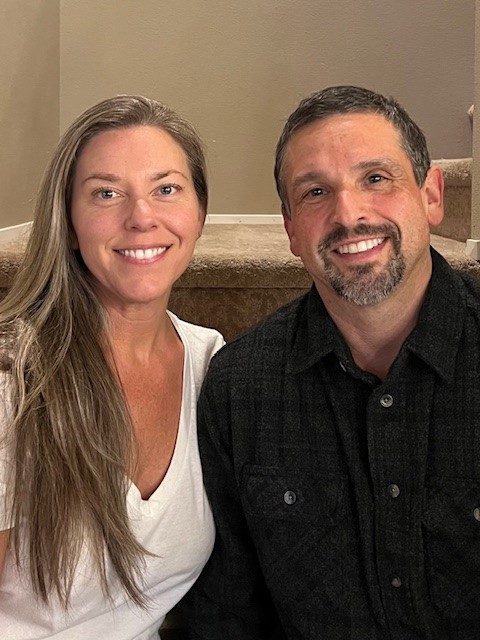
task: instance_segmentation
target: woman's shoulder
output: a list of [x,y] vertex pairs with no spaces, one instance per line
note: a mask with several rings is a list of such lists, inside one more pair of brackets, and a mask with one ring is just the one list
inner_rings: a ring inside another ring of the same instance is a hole
[[169,312],[170,317],[186,348],[190,356],[187,362],[190,362],[197,397],[208,368],[210,361],[213,356],[225,343],[222,335],[214,329],[192,324],[182,320]]
[[226,343],[221,333],[212,328],[196,325],[179,318],[169,311],[169,315],[175,327],[182,337],[188,341],[188,345],[192,350],[205,352],[211,358],[215,352]]

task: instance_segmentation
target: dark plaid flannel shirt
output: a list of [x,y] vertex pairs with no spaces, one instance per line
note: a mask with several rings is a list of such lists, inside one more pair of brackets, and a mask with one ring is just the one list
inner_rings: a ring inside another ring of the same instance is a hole
[[315,289],[220,350],[213,361],[202,392],[199,408],[199,436],[206,487],[215,516],[217,536],[214,552],[184,604],[192,638],[210,640],[252,640],[272,638],[295,640],[480,640],[480,287],[466,276],[455,272],[432,250],[433,274],[419,320],[384,382],[358,369]]

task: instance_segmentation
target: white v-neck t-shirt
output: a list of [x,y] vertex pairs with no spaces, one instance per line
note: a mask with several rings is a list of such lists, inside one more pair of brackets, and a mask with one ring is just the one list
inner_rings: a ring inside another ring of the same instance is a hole
[[[178,434],[171,462],[163,481],[148,500],[143,500],[137,487],[131,482],[127,495],[128,511],[132,529],[138,541],[156,557],[145,557],[144,591],[150,606],[144,610],[130,601],[116,582],[114,572],[107,558],[107,574],[112,591],[113,603],[105,599],[93,566],[84,548],[75,576],[70,607],[66,612],[53,595],[48,607],[36,600],[31,589],[28,571],[17,568],[12,553],[8,550],[0,582],[0,640],[22,640],[52,638],[59,640],[158,640],[158,631],[166,615],[188,590],[199,575],[211,552],[214,541],[214,521],[203,486],[196,431],[196,401],[211,357],[224,343],[222,336],[216,331],[186,323],[170,313],[170,317],[184,345],[184,363],[183,392]],[[0,530],[10,528],[10,518],[4,509],[6,461],[2,460],[0,472]],[[4,383],[0,380],[0,429],[9,412],[8,401],[5,391],[8,373],[3,373]]]

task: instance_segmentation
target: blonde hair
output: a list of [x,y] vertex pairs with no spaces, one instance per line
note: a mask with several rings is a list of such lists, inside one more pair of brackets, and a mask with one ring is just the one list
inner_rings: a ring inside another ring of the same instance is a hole
[[141,589],[141,572],[147,551],[137,542],[129,527],[126,500],[134,439],[131,421],[123,391],[105,356],[108,349],[108,317],[91,286],[87,272],[71,247],[70,200],[76,162],[87,141],[105,130],[144,125],[156,126],[168,132],[185,151],[199,201],[205,213],[208,199],[205,162],[201,141],[191,125],[162,103],[140,96],[117,96],[94,105],[77,118],[61,138],[44,176],[37,201],[33,225],[23,260],[11,289],[0,305],[0,342],[10,357],[9,385],[13,406],[13,421],[8,431],[14,465],[12,509],[13,542],[17,563],[27,560],[35,593],[45,602],[55,593],[64,607],[68,607],[74,574],[85,539],[97,568],[103,593],[109,597],[105,560],[105,548],[124,591],[139,605],[147,605]]

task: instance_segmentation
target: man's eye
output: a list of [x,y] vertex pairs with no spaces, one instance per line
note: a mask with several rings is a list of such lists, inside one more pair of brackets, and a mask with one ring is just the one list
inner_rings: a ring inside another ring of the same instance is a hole
[[164,185],[159,188],[160,193],[163,195],[171,195],[175,193],[178,189],[177,185]]
[[369,176],[368,181],[371,183],[378,183],[384,180],[385,180],[384,176],[376,174]]
[[312,189],[308,192],[309,197],[310,196],[320,196],[324,194],[325,193],[323,188],[317,187],[316,187]]

